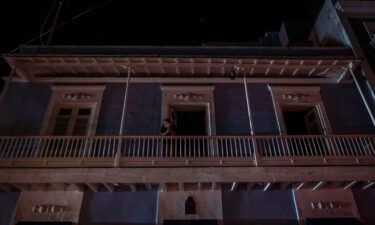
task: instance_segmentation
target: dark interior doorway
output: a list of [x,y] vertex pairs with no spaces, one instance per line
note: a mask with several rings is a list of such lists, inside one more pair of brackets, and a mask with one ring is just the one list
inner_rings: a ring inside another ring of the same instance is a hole
[[164,225],[218,225],[218,224],[217,220],[165,220],[164,223]]
[[282,109],[287,135],[320,135],[324,133],[321,121],[316,107],[302,106],[293,106],[287,105],[289,106],[282,106]]
[[205,107],[191,106],[186,106],[182,107],[173,107],[172,110],[175,123],[177,131],[177,135],[187,135],[185,136],[194,135],[207,135],[206,122],[206,112]]

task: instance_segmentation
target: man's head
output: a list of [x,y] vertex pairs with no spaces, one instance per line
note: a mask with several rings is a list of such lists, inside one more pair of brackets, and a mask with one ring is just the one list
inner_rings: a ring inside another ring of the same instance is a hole
[[170,127],[172,123],[170,119],[168,118],[166,118],[163,123],[164,127],[169,128]]

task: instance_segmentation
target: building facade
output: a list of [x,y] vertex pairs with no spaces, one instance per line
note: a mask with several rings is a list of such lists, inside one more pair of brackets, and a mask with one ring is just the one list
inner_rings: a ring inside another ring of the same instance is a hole
[[[375,16],[375,4],[371,1],[338,1],[334,3],[327,0],[316,21],[306,46],[292,46],[283,27],[278,38],[267,46],[196,46],[192,47],[126,46],[25,46],[16,53],[4,55],[12,71],[3,90],[0,109],[0,224],[71,224],[94,225],[127,224],[375,224],[373,210],[375,206],[375,177],[374,62],[373,36]],[[164,136],[159,133],[165,117],[171,119],[177,135]]]

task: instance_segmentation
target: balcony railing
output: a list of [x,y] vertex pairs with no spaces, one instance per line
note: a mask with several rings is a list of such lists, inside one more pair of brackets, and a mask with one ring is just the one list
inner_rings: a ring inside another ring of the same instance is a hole
[[174,166],[302,166],[325,165],[375,165],[375,135],[336,135],[332,136],[175,136],[171,137],[151,136],[48,136],[0,137],[0,167],[119,167]]

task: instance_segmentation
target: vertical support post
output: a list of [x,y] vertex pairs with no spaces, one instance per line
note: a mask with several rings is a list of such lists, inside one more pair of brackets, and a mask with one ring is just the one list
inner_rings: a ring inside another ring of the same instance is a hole
[[357,78],[352,68],[353,68],[353,64],[351,61],[349,64],[349,69],[358,90],[364,103],[370,117],[372,122],[372,125],[375,126],[375,117],[369,105],[367,100],[364,95],[362,88],[361,88]]
[[131,67],[129,66],[124,67],[128,69],[128,74],[126,83],[126,87],[124,95],[124,99],[123,104],[122,113],[119,131],[119,133],[118,148],[115,157],[114,167],[118,167],[120,166],[121,152],[123,141],[123,137],[122,139],[123,133],[125,120],[126,116],[127,106],[128,94],[129,86],[131,75]]
[[[245,93],[247,108],[248,117],[249,121],[250,135],[252,136],[254,136],[255,135],[253,123],[251,111],[251,109],[248,92],[247,84],[247,80],[246,73],[244,73],[244,78],[243,80]],[[258,166],[260,157],[259,153],[257,149],[256,140],[254,137],[252,137],[252,145],[254,152],[254,162],[255,166]]]

